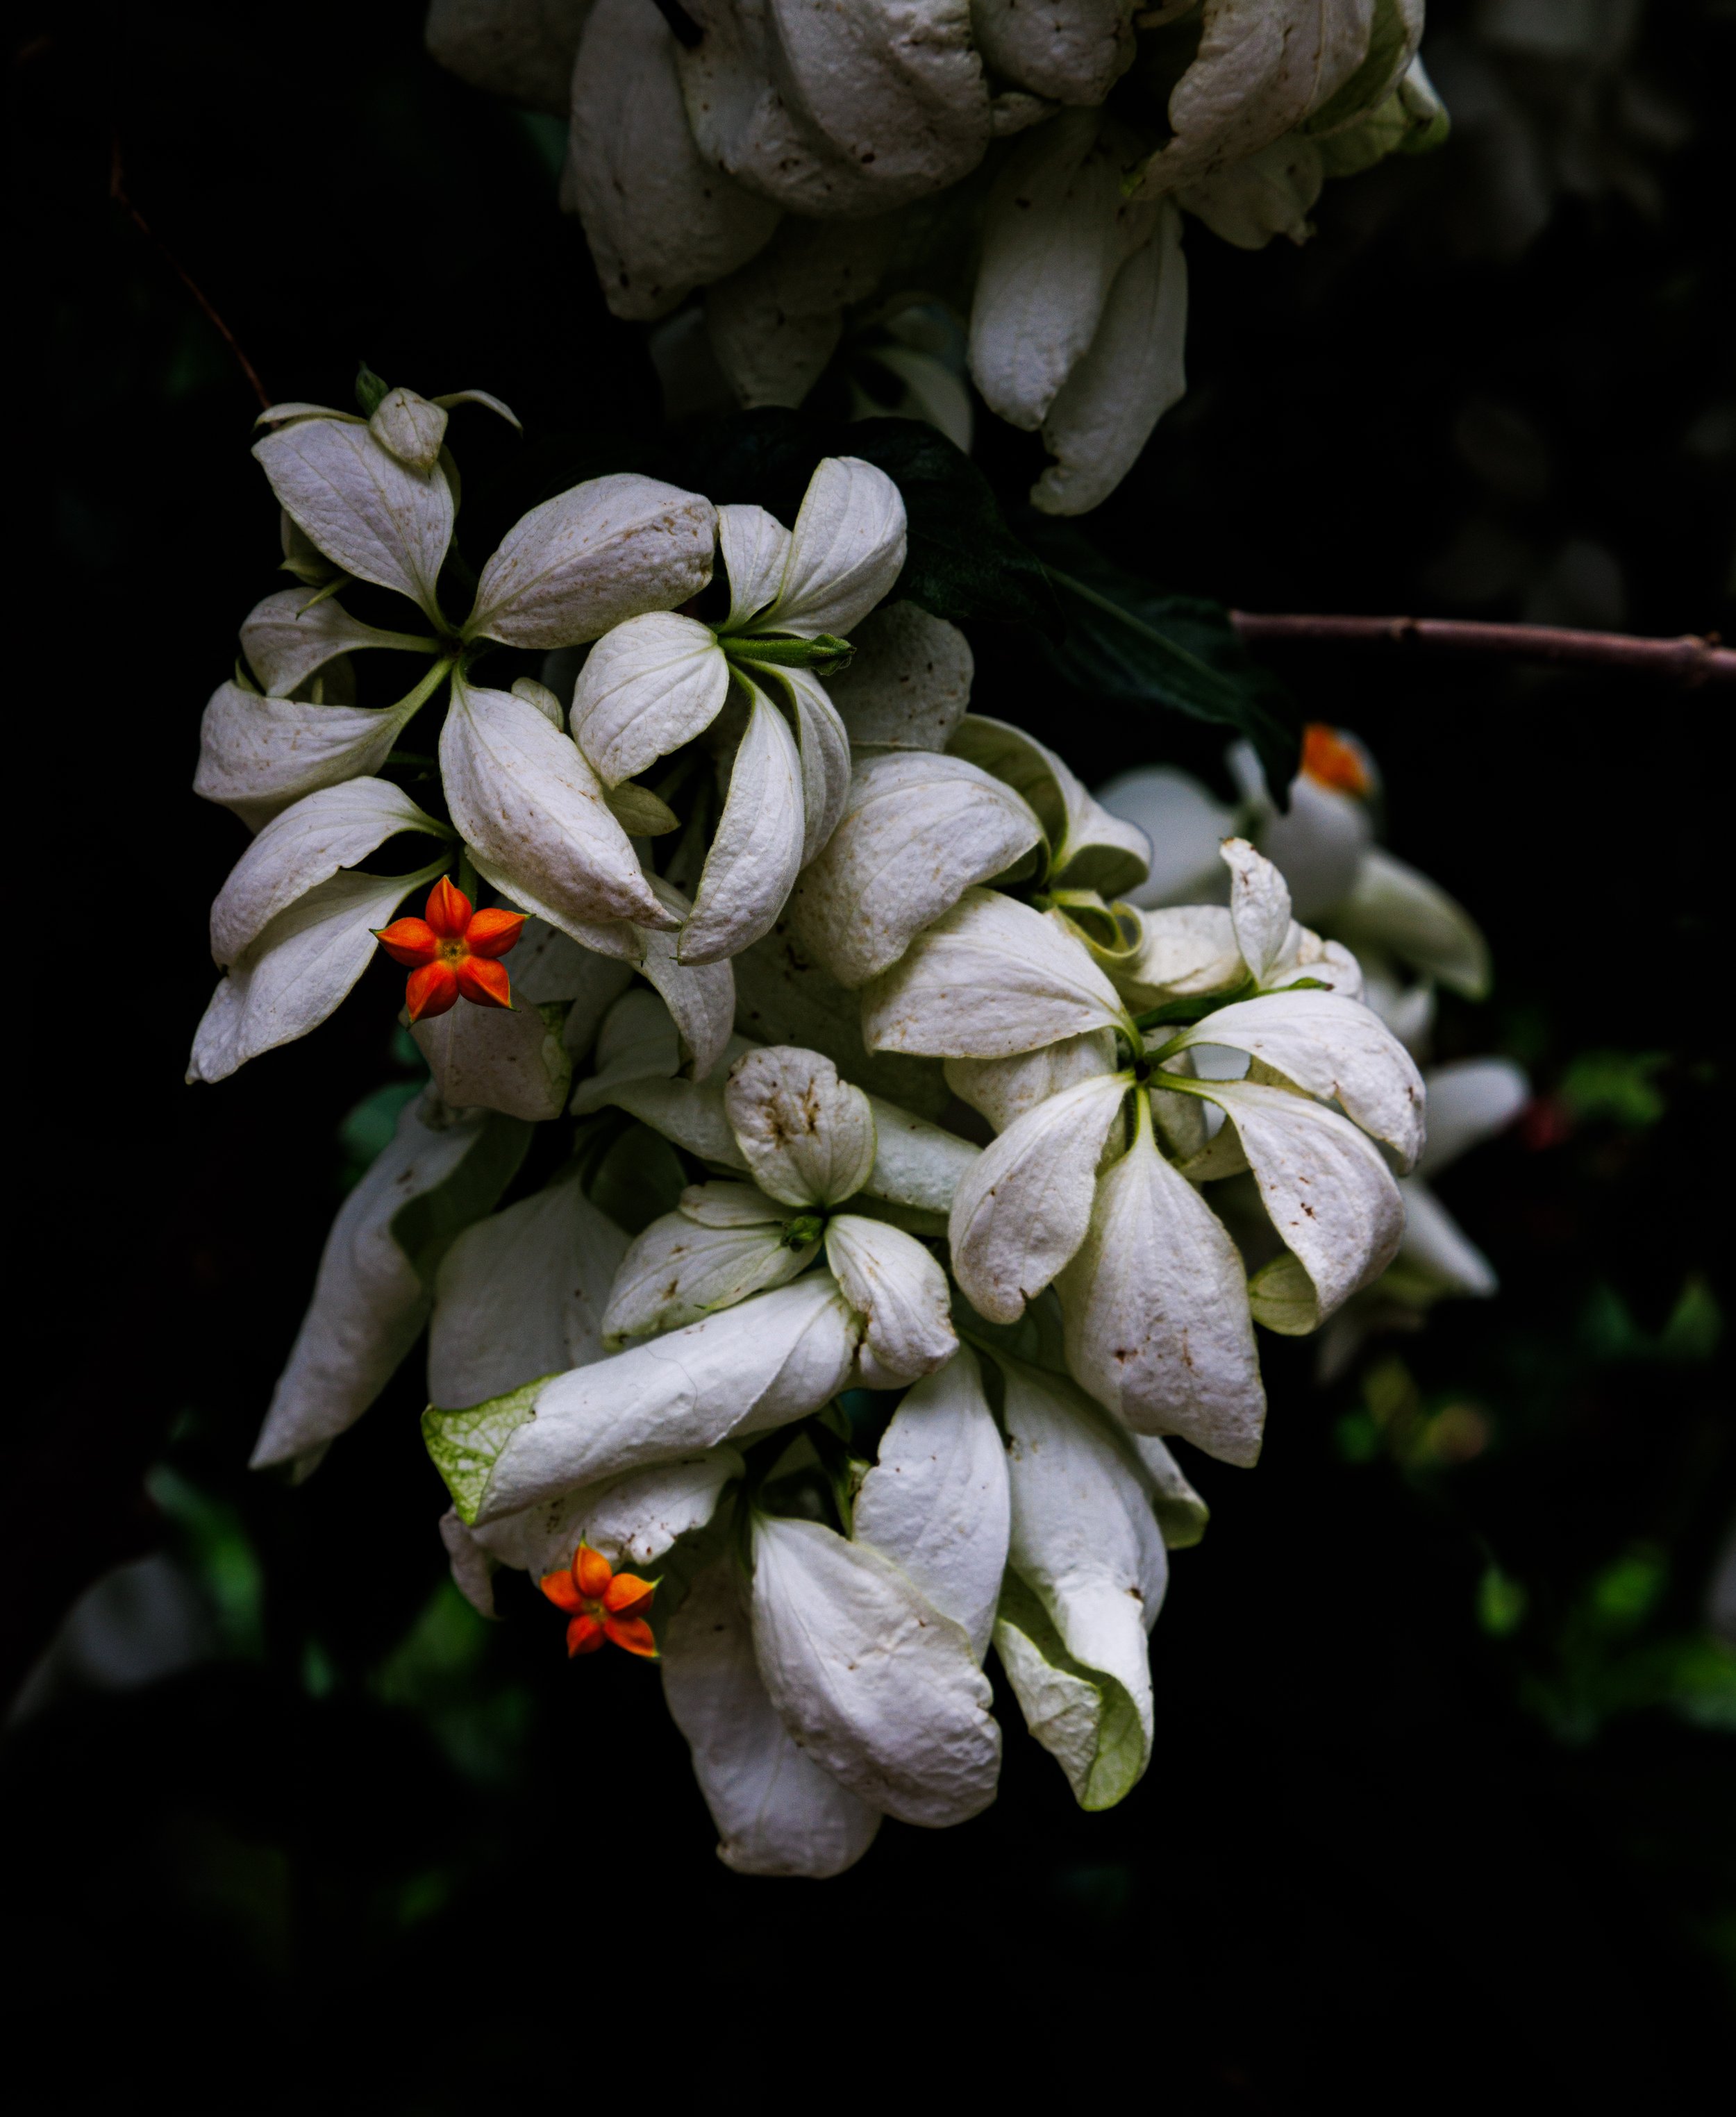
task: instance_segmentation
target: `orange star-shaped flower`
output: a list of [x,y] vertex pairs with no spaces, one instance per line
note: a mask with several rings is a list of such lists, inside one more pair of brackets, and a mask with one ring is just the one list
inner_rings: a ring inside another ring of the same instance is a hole
[[1358,797],[1365,796],[1371,790],[1372,780],[1365,762],[1357,748],[1327,724],[1310,723],[1304,728],[1302,756],[1302,773],[1318,784]]
[[630,1653],[645,1658],[658,1658],[654,1637],[643,1612],[649,1608],[657,1584],[629,1574],[615,1572],[606,1557],[581,1542],[569,1569],[547,1575],[539,1583],[545,1597],[571,1617],[566,1635],[569,1657],[595,1652],[607,1640]]
[[427,902],[425,919],[402,918],[376,931],[376,939],[393,960],[412,969],[406,986],[406,1003],[412,1022],[449,1011],[461,996],[480,1005],[510,1008],[511,1003],[509,975],[497,960],[517,944],[526,915],[496,908],[473,911],[470,900],[444,876],[436,882]]

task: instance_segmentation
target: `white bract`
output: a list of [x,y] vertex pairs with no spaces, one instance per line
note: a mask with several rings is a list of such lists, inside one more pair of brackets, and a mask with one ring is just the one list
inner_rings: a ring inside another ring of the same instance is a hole
[[1237,809],[1220,803],[1189,776],[1170,768],[1143,768],[1120,775],[1099,790],[1105,807],[1144,829],[1156,848],[1151,878],[1131,895],[1142,907],[1200,906],[1222,897],[1216,845],[1231,830],[1246,834],[1285,876],[1298,916],[1355,949],[1369,977],[1396,975],[1399,965],[1472,999],[1484,996],[1489,975],[1487,944],[1467,913],[1438,885],[1377,844],[1369,800],[1379,791],[1377,768],[1362,746],[1345,732],[1314,726],[1307,732],[1302,769],[1290,784],[1288,810],[1277,811],[1252,746],[1238,743],[1226,759],[1243,797]]
[[[1151,9],[1116,0],[866,0],[830,10],[752,0],[690,0],[684,27],[637,0],[552,12],[539,0],[440,0],[430,13],[430,47],[465,79],[544,108],[566,54],[571,124],[561,203],[581,218],[605,298],[623,318],[663,319],[703,289],[703,328],[723,375],[743,404],[799,404],[834,357],[852,316],[875,327],[855,357],[899,373],[926,357],[883,341],[905,316],[937,297],[969,311],[969,373],[990,407],[1016,426],[1040,431],[1054,461],[1032,490],[1038,508],[1072,515],[1097,506],[1125,476],[1159,418],[1182,394],[1188,293],[1181,237],[1184,213],[1239,247],[1306,239],[1322,184],[1443,137],[1446,118],[1416,59],[1423,0],[1182,0]],[[958,432],[962,377],[929,359],[939,383],[912,389],[903,408]],[[967,247],[975,268],[961,283],[958,258]]]
[[1447,1298],[1491,1298],[1498,1286],[1494,1267],[1439,1199],[1430,1180],[1470,1151],[1507,1130],[1530,1100],[1531,1086],[1524,1071],[1510,1059],[1485,1058],[1462,1060],[1430,1068],[1424,1075],[1429,1104],[1429,1137],[1414,1172],[1398,1182],[1405,1211],[1404,1234],[1397,1254],[1387,1272],[1332,1318],[1322,1335],[1318,1362],[1322,1379],[1329,1380],[1348,1368],[1369,1333],[1384,1328],[1415,1327],[1436,1302]]
[[[976,1063],[952,1071],[953,1085],[1003,1128],[958,1185],[949,1220],[953,1268],[963,1289],[983,1316],[1010,1323],[1050,1284],[1060,1294],[1072,1373],[1134,1432],[1180,1434],[1230,1461],[1252,1463],[1258,1453],[1265,1405],[1250,1322],[1297,1327],[1248,1276],[1235,1245],[1197,1188],[1209,1178],[1250,1168],[1294,1276],[1284,1286],[1313,1305],[1309,1328],[1390,1262],[1401,1233],[1403,1206],[1378,1141],[1401,1169],[1412,1165],[1422,1146],[1422,1086],[1413,1062],[1376,1016],[1355,1001],[1296,974],[1301,941],[1277,871],[1241,840],[1222,849],[1231,871],[1237,989],[1225,1005],[1181,1005],[1194,1018],[1140,1026],[1078,943],[1027,908],[987,896],[920,940],[870,1010],[868,1036]],[[1028,921],[1033,943],[1021,956],[1023,982],[997,981],[975,969],[972,949],[993,961],[992,944],[968,930]],[[1247,1054],[1249,1078],[1198,1078],[1192,1054],[1199,1049]],[[1065,1064],[1039,1072],[1029,1054],[1064,1045]],[[1203,1105],[1222,1113],[1227,1128],[1208,1137]]]
[[801,869],[830,838],[844,803],[850,770],[850,737],[820,678],[849,657],[845,634],[888,595],[903,564],[906,536],[903,501],[886,474],[857,459],[831,458],[816,468],[792,531],[761,508],[739,504],[718,510],[718,533],[730,588],[730,609],[719,627],[669,611],[619,624],[592,651],[578,680],[570,715],[573,739],[605,786],[613,788],[708,732],[731,703],[741,725],[722,807],[676,949],[680,962],[699,965],[732,957],[770,930]]

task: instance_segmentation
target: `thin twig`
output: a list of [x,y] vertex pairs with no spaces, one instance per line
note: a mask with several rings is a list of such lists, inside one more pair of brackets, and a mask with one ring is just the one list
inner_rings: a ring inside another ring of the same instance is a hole
[[126,191],[120,140],[118,133],[112,137],[109,195],[168,264],[228,345],[242,369],[262,409],[269,409],[273,401],[259,375],[223,317],[180,261],[155,233]]
[[1545,626],[1418,618],[1260,614],[1232,610],[1230,620],[1244,640],[1263,643],[1298,641],[1345,644],[1379,643],[1567,665],[1623,670],[1674,678],[1689,687],[1736,684],[1736,650],[1724,645],[1716,634],[1657,639]]

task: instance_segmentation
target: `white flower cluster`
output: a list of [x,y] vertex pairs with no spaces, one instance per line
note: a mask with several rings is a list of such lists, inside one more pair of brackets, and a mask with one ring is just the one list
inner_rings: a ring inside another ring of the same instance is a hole
[[[1304,238],[1323,182],[1443,137],[1446,118],[1418,60],[1421,0],[865,0],[823,8],[780,0],[433,0],[427,35],[435,56],[475,83],[571,116],[562,202],[580,216],[609,305],[623,318],[663,318],[700,288],[709,345],[744,404],[799,404],[837,349],[847,315],[895,327],[901,311],[935,297],[967,317],[969,373],[992,411],[1042,438],[1054,460],[1031,496],[1040,509],[1073,515],[1097,505],[1129,471],[1160,416],[1183,395],[1187,297],[1182,214],[1243,248]],[[881,360],[907,388],[907,405],[956,432],[955,382],[917,348],[892,344]]]
[[[1209,903],[1221,898],[1217,848],[1227,833],[1245,832],[1282,873],[1297,909],[1326,933],[1353,947],[1364,976],[1364,999],[1420,1061],[1430,1049],[1438,986],[1475,1000],[1485,997],[1490,974],[1487,945],[1472,919],[1439,885],[1376,843],[1374,820],[1381,786],[1374,759],[1346,732],[1316,726],[1307,731],[1303,767],[1290,788],[1287,809],[1277,811],[1252,747],[1237,744],[1226,759],[1242,800],[1228,807],[1189,775],[1170,768],[1146,768],[1123,773],[1101,790],[1106,806],[1143,828],[1159,852],[1134,901],[1145,908]],[[1327,1380],[1347,1367],[1371,1328],[1413,1328],[1440,1298],[1491,1296],[1498,1289],[1494,1267],[1447,1212],[1426,1180],[1511,1124],[1531,1097],[1526,1074],[1511,1059],[1491,1057],[1456,1060],[1428,1069],[1429,1137],[1415,1170],[1398,1179],[1406,1208],[1404,1238],[1389,1270],[1345,1306],[1321,1335],[1321,1373]]]
[[[242,632],[253,682],[225,684],[208,708],[198,788],[259,827],[213,912],[214,948],[228,970],[195,1045],[194,1074],[210,1080],[322,1020],[361,974],[377,921],[450,863],[491,887],[515,1004],[458,1003],[416,1026],[434,1079],[340,1211],[255,1457],[304,1471],[369,1404],[427,1326],[429,1447],[454,1499],[442,1529],[459,1584],[488,1609],[496,1566],[527,1568],[573,1620],[569,1644],[655,1653],[730,1865],[750,1872],[830,1875],[861,1855],[883,1815],[946,1826],[993,1799],[1002,1741],[983,1663],[992,1644],[1025,1719],[1087,1807],[1118,1801],[1146,1768],[1157,1724],[1147,1653],[1172,1545],[1197,1540],[1205,1513],[1167,1443],[1252,1465],[1266,1413],[1254,1329],[1312,1331],[1386,1270],[1404,1234],[1401,1178],[1423,1151],[1424,1084],[1406,1048],[1368,1006],[1350,950],[1297,924],[1278,868],[1240,834],[1215,846],[1227,902],[1139,909],[1166,846],[1093,799],[1058,757],[1010,724],[969,713],[970,650],[953,627],[889,595],[903,558],[903,502],[883,473],[847,458],[820,464],[793,525],[636,476],[593,480],[534,508],[482,565],[455,623],[447,404],[392,390],[365,417],[280,407],[258,447],[303,585],[262,603]],[[392,708],[345,703],[344,657],[365,648],[423,655],[429,674]],[[473,673],[495,645],[585,654],[568,706],[535,679],[490,690]],[[369,627],[331,593],[349,580],[397,592],[419,607],[422,633]],[[496,1211],[538,1119],[572,1151],[548,1182]],[[352,865],[406,832],[439,839],[441,859],[413,874],[372,877]],[[433,759],[395,749],[421,713],[441,716]],[[1216,1202],[1241,1184],[1257,1203],[1258,1240]],[[383,775],[394,760],[426,782],[424,809]]]

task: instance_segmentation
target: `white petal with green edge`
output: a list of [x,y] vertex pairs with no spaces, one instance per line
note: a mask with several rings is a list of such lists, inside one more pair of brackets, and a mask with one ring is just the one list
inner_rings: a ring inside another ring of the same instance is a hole
[[937,1611],[902,1569],[869,1545],[851,1543],[818,1523],[756,1516],[754,1524],[753,1633],[756,1658],[773,1702],[790,1732],[814,1760],[863,1800],[905,1822],[939,1829],[966,1820],[993,1801],[1000,1764],[1000,1733],[990,1710],[991,1695],[964,1629]]
[[1245,1466],[1258,1459],[1265,1406],[1241,1261],[1227,1233],[1194,1188],[1158,1151],[1143,1122],[1128,1152],[1100,1181],[1088,1235],[1059,1281],[1069,1366],[1085,1389],[1136,1432],[1180,1434],[1211,1455]]
[[1083,514],[1104,501],[1133,468],[1160,418],[1186,394],[1184,351],[1188,312],[1187,265],[1181,243],[1182,214],[1166,200],[1157,230],[1120,266],[1095,334],[1050,406],[1041,427],[1043,444],[1055,459],[1032,487],[1031,500],[1042,511],[1065,516]]
[[570,931],[583,943],[587,928],[622,919],[653,928],[674,925],[655,897],[623,828],[608,809],[597,774],[575,745],[529,703],[504,691],[475,689],[459,680],[439,743],[442,778],[453,823],[470,847],[479,871],[504,891]]
[[661,1671],[668,1711],[690,1746],[694,1770],[719,1835],[718,1856],[725,1866],[741,1874],[829,1878],[848,1869],[866,1852],[879,1827],[880,1811],[866,1804],[826,1772],[793,1740],[769,1697],[755,1660],[750,1621],[742,1607],[731,1560],[718,1559],[699,1575],[663,1634]]
[[635,473],[617,473],[584,482],[533,509],[514,526],[482,569],[465,636],[492,638],[513,646],[550,648],[596,639],[612,626],[647,611],[674,609],[706,585],[710,577],[716,518],[708,499]]
[[927,751],[874,755],[857,761],[841,819],[824,851],[803,874],[791,904],[790,926],[797,939],[846,987],[859,987],[898,962],[915,937],[956,905],[967,890],[1001,873],[1039,843],[1039,819],[1018,794],[966,760]]
[[606,785],[613,787],[699,734],[713,722],[724,703],[729,684],[728,666],[709,627],[673,612],[658,611],[616,625],[594,644],[579,674],[571,708],[570,732]]
[[1016,1573],[1009,1571],[996,1623],[993,1642],[1029,1732],[1060,1763],[1082,1808],[1098,1811],[1115,1805],[1137,1781],[1147,1755],[1147,1741],[1137,1705],[1115,1679],[1073,1661],[1040,1600]]
[[1084,1242],[1092,1220],[1100,1157],[1127,1091],[1128,1076],[1086,1078],[1033,1107],[991,1142],[958,1186],[949,1225],[953,1272],[971,1303],[984,1316],[1000,1322],[1016,1322],[1029,1301],[1054,1280]]
[[975,664],[968,641],[957,627],[907,600],[882,606],[861,621],[851,636],[856,655],[845,670],[828,678],[826,685],[853,744],[943,751],[967,708]]
[[950,1295],[944,1272],[930,1252],[914,1236],[880,1220],[845,1213],[832,1216],[824,1232],[828,1265],[862,1324],[862,1340],[858,1356],[863,1383],[870,1389],[903,1387],[944,1365],[958,1349],[958,1338],[950,1317]]
[[1321,1321],[1390,1264],[1402,1238],[1405,1211],[1397,1183],[1376,1146],[1348,1120],[1306,1096],[1258,1082],[1202,1082],[1201,1092],[1225,1109],[1238,1135],[1267,1211],[1281,1238],[1300,1261],[1316,1289]]
[[1505,1130],[1530,1100],[1531,1086],[1524,1070],[1510,1059],[1488,1058],[1454,1062],[1430,1069],[1424,1080],[1428,1101],[1428,1135],[1416,1172],[1425,1176],[1438,1173],[1471,1148]]
[[839,1078],[831,1061],[812,1051],[773,1045],[755,1049],[735,1061],[724,1090],[725,1110],[736,1140],[759,1187],[770,1197],[793,1206],[838,1203],[862,1188],[874,1166],[876,1146],[875,1123],[867,1096]]
[[755,1225],[723,1227],[702,1225],[680,1211],[655,1219],[632,1241],[610,1291],[603,1330],[612,1350],[627,1341],[679,1328],[796,1277],[817,1254],[817,1241],[792,1248],[785,1241],[783,1225],[775,1221]]
[[458,1237],[441,1264],[429,1334],[427,1386],[433,1404],[450,1408],[475,1405],[549,1373],[560,1372],[603,1357],[601,1320],[612,1282],[626,1249],[626,1235],[587,1199],[580,1185],[570,1173],[536,1194],[473,1225]]
[[1114,1037],[1108,1031],[1097,1031],[1023,1054],[998,1059],[949,1058],[944,1062],[945,1079],[955,1095],[986,1117],[997,1132],[1004,1132],[1012,1123],[1055,1095],[1083,1081],[1109,1075],[1115,1070]]
[[[420,1100],[404,1108],[394,1136],[340,1206],[322,1252],[309,1307],[278,1383],[251,1462],[255,1469],[286,1463],[322,1448],[364,1414],[413,1345],[427,1315],[433,1294],[392,1234],[392,1222],[405,1205],[451,1182],[496,1121],[478,1112],[430,1125]],[[494,1198],[484,1194],[476,1210],[486,1211]]]
[[1097,790],[1103,806],[1143,828],[1152,851],[1149,880],[1127,894],[1131,902],[1140,909],[1182,902],[1223,902],[1228,889],[1219,854],[1221,841],[1235,828],[1235,815],[1189,775],[1171,768],[1145,768],[1119,774]]
[[428,1063],[440,1098],[450,1108],[486,1107],[534,1122],[546,1122],[563,1114],[570,1087],[574,1063],[561,1039],[565,1011],[557,1005],[538,1008],[515,992],[513,1007],[502,1009],[462,1002],[441,1013],[413,1023],[409,1033]]
[[731,598],[727,625],[731,630],[743,629],[774,600],[782,583],[790,549],[790,532],[764,509],[749,503],[722,505],[717,510],[718,542],[723,557]]
[[1425,1093],[1423,1078],[1405,1048],[1371,1010],[1332,991],[1301,990],[1272,994],[1221,1008],[1175,1035],[1180,1046],[1214,1045],[1240,1049],[1311,1095],[1337,1101],[1356,1125],[1390,1146],[1402,1169],[1414,1165],[1424,1144]]
[[652,1566],[681,1536],[704,1527],[713,1516],[726,1484],[742,1472],[741,1459],[732,1449],[721,1447],[597,1483],[482,1526],[472,1533],[479,1547],[536,1578],[569,1567],[582,1541],[623,1569]]
[[906,552],[906,511],[898,487],[884,471],[856,458],[823,459],[811,477],[796,519],[778,594],[756,629],[813,637],[824,633],[847,636],[852,627],[887,596],[902,570]]
[[796,742],[782,713],[757,690],[753,694],[747,727],[732,762],[728,793],[701,874],[690,917],[682,930],[677,952],[683,963],[713,963],[740,952],[769,931],[782,911],[801,867],[805,828],[801,760]]
[[332,596],[314,602],[305,585],[279,591],[258,603],[242,626],[240,638],[244,657],[268,694],[286,696],[336,656],[368,648],[428,652],[435,643],[427,638],[381,630],[352,617]]
[[376,951],[376,930],[388,924],[404,897],[432,882],[444,869],[444,859],[414,874],[386,877],[345,871],[307,892],[274,918],[231,965],[197,1027],[186,1078],[211,1082],[226,1078],[247,1061],[310,1032],[335,1012],[367,969]]
[[976,1354],[961,1347],[951,1361],[907,1391],[880,1441],[875,1467],[866,1477],[854,1506],[852,1536],[893,1558],[935,1607],[964,1629],[980,1665],[989,1644],[1008,1552],[1009,1503],[1006,1450],[985,1395]]
[[376,772],[385,762],[405,722],[395,708],[370,709],[260,696],[229,681],[215,691],[205,710],[201,731],[201,752],[192,790],[202,798],[229,808],[254,829],[303,796],[321,787]]
[[444,837],[450,834],[400,789],[377,778],[361,777],[311,793],[265,824],[234,866],[212,906],[210,930],[213,959],[221,966],[233,962],[248,948],[270,920],[309,890],[368,856],[396,833],[405,832]]
[[706,285],[741,265],[766,242],[778,219],[776,207],[722,175],[696,149],[683,105],[676,42],[667,23],[639,0],[598,0],[589,14],[571,80],[571,115],[561,198],[579,214],[604,294],[614,315],[635,321],[664,316],[695,286]]
[[898,963],[869,985],[863,996],[863,1035],[870,1047],[941,1057],[1004,1058],[1124,1022],[1124,1009],[1115,989],[1085,948],[1062,925],[995,891],[969,888],[950,912],[919,935]]
[[621,1471],[708,1448],[730,1437],[760,1432],[808,1414],[843,1387],[856,1354],[856,1326],[834,1281],[821,1271],[547,1383],[536,1395],[529,1417],[506,1439],[478,1512],[483,1521]]
[[314,417],[279,428],[256,443],[253,449],[280,504],[319,549],[349,574],[409,597],[438,621],[436,584],[451,537],[455,510],[453,494],[442,468],[417,472],[400,463],[362,425]]
[[[1167,1553],[1143,1477],[1104,1425],[1096,1408],[1067,1381],[1009,1360],[1004,1364],[1011,1517],[1009,1565],[1038,1597],[1073,1661],[1113,1677],[1134,1705],[1143,1739],[1138,1755],[1124,1755],[1108,1773],[1094,1760],[1094,1778],[1124,1778],[1116,1797],[1142,1774],[1149,1758],[1154,1721],[1147,1635],[1159,1613],[1167,1581]],[[1092,1791],[1105,1796],[1110,1789],[1101,1782]]]
[[1461,906],[1432,881],[1381,848],[1371,847],[1363,858],[1352,892],[1333,911],[1334,928],[1353,948],[1365,943],[1389,950],[1466,998],[1481,999],[1487,994],[1490,973],[1487,945],[1479,929]]

